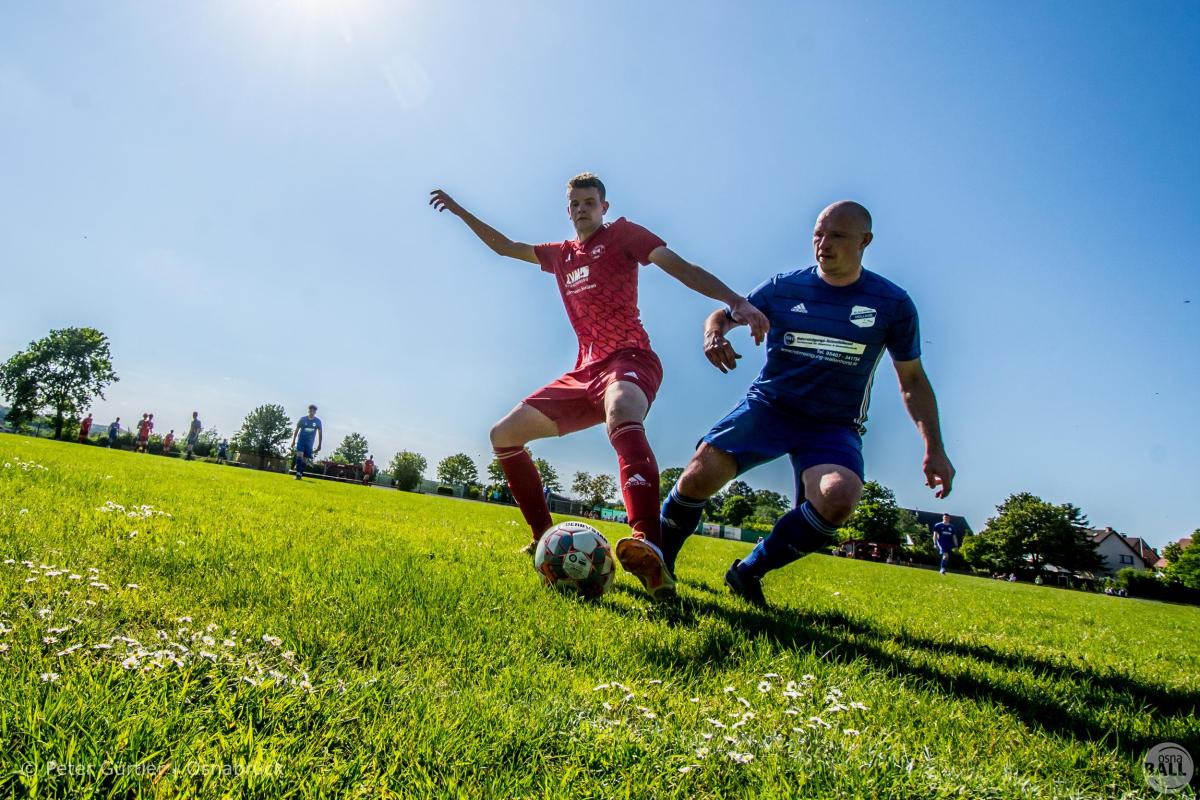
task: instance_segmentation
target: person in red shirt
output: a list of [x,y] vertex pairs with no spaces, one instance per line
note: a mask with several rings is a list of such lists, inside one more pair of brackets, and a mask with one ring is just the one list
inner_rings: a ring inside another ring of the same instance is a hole
[[370,484],[375,472],[375,463],[373,460],[373,455],[369,455],[367,460],[364,462],[362,470],[363,480],[363,484],[366,485]]
[[163,438],[163,454],[168,455],[175,439],[173,429]]
[[153,414],[144,414],[142,419],[138,424],[138,440],[135,448],[135,452],[147,452],[148,437],[153,429]]
[[79,443],[86,443],[93,420],[93,416],[90,412],[85,418],[80,421],[79,435],[78,439]]
[[659,470],[642,425],[662,381],[662,368],[641,323],[637,300],[638,265],[654,264],[696,292],[729,305],[735,319],[749,325],[756,342],[761,342],[768,329],[767,317],[710,273],[678,256],[654,233],[622,217],[606,225],[602,219],[609,208],[604,185],[597,176],[586,172],[568,181],[567,211],[577,233],[573,240],[536,245],[513,241],[472,215],[439,188],[431,193],[430,203],[438,212],[447,210],[461,219],[496,254],[540,265],[542,270],[553,275],[579,343],[574,368],[529,396],[492,427],[490,439],[513,495],[534,537],[526,552],[533,553],[540,536],[553,525],[537,468],[524,446],[532,440],[569,434],[604,422],[618,459],[622,492],[634,536],[618,541],[616,554],[623,567],[637,577],[656,601],[675,595],[675,580],[662,557],[659,521]]

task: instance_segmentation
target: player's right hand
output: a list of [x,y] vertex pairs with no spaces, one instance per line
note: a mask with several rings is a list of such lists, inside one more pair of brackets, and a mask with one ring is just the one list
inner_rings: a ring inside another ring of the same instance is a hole
[[736,323],[749,325],[753,339],[757,345],[761,345],[765,338],[770,327],[770,323],[765,315],[747,299],[742,297],[730,309],[732,318]]
[[429,205],[439,212],[447,210],[456,215],[458,215],[462,210],[461,206],[447,193],[443,190],[437,189],[430,193]]
[[709,361],[723,373],[736,369],[737,361],[741,357],[733,348],[724,335],[717,331],[707,331],[705,335],[704,352]]

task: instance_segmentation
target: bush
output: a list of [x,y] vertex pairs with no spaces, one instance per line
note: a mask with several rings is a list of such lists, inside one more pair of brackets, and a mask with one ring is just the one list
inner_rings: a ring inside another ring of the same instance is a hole
[[1151,570],[1139,570],[1128,566],[1117,573],[1116,580],[1118,586],[1126,590],[1129,596],[1164,601],[1200,605],[1200,590],[1190,589],[1180,584],[1162,580]]

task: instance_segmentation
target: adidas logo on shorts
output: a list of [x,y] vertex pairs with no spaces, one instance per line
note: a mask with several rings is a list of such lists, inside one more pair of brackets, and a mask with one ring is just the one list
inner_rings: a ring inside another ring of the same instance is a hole
[[806,308],[803,302],[802,302],[791,308],[791,311],[795,313],[808,313]]

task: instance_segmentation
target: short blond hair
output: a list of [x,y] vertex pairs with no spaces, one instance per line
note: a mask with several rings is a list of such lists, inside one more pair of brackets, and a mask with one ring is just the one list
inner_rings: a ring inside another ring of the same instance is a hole
[[599,191],[601,201],[606,200],[606,192],[604,184],[598,176],[590,172],[583,172],[570,179],[567,185],[568,189],[577,189],[594,188]]

